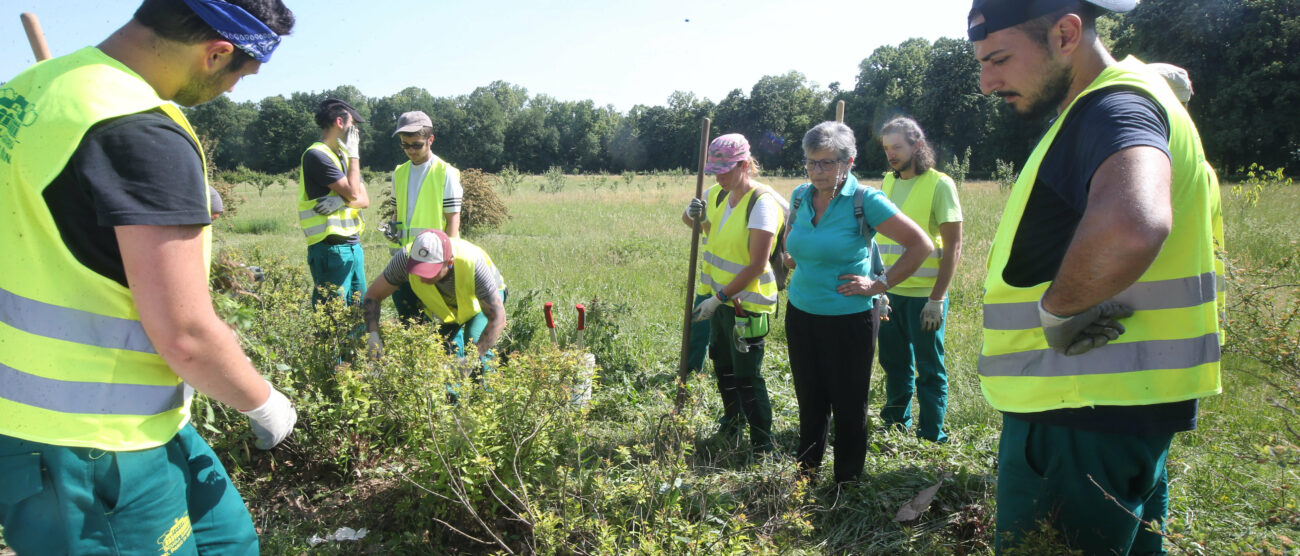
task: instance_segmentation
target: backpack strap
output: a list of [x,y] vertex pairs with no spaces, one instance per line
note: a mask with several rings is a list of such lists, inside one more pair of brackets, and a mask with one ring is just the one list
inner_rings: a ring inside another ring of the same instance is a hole
[[859,224],[859,229],[860,233],[864,238],[868,238],[868,231],[869,227],[865,221],[864,199],[865,195],[865,186],[859,183],[853,197],[854,214]]

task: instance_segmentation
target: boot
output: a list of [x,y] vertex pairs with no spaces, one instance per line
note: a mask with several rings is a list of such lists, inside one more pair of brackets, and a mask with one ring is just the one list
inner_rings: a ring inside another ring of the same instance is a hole
[[773,438],[771,430],[772,416],[770,402],[764,380],[760,377],[750,379],[738,380],[741,404],[745,417],[749,424],[751,445],[755,454],[764,454],[773,451],[774,447]]
[[718,388],[723,407],[723,415],[719,420],[718,436],[733,440],[737,438],[741,432],[744,420],[741,410],[741,401],[734,374],[730,368],[720,369],[715,367]]

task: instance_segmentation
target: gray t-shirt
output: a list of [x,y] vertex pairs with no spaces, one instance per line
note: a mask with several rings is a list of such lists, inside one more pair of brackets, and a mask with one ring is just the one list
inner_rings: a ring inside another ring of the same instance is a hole
[[[504,283],[503,278],[498,268],[480,253],[473,260],[475,272],[475,294],[481,305],[486,303],[491,299],[492,295],[500,289]],[[396,287],[410,282],[410,276],[406,269],[408,260],[408,256],[405,250],[399,250],[393,256],[383,272],[385,280]],[[455,292],[455,266],[442,279],[434,284],[441,294],[445,303],[450,307],[457,307]]]

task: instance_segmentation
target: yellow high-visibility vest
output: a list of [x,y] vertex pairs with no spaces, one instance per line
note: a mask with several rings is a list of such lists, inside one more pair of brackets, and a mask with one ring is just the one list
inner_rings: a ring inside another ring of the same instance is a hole
[[[194,140],[201,162],[204,157],[198,140],[180,109],[160,99],[154,89],[129,68],[95,48],[87,47],[68,55],[38,63],[8,82],[0,101],[0,204],[6,212],[0,219],[0,239],[6,246],[6,256],[0,259],[0,416],[0,434],[40,443],[118,451],[153,448],[168,442],[189,420],[190,395],[181,380],[162,359],[144,331],[130,289],[82,265],[65,245],[42,195],[71,158],[86,132],[95,124],[111,118],[159,109],[180,125]],[[200,183],[175,183],[207,201],[207,179]],[[205,258],[210,251],[210,233],[204,228]]]
[[[746,211],[751,196],[765,194],[768,188],[760,183],[738,200],[730,216],[724,224],[720,225],[729,199],[720,196],[724,193],[720,185],[711,186],[706,195],[708,240],[704,247],[701,269],[701,283],[713,292],[721,292],[750,261],[748,215]],[[751,313],[775,313],[778,299],[778,289],[775,276],[769,262],[765,261],[764,270],[758,277],[750,281],[741,292],[730,297],[739,300],[743,309]],[[778,230],[783,222],[783,214],[778,214]],[[775,237],[771,249],[775,249],[776,244]]]
[[[436,322],[447,323],[465,323],[481,312],[481,307],[476,295],[475,272],[475,260],[480,253],[483,260],[489,264],[494,264],[489,256],[478,247],[458,238],[449,238],[452,247],[456,305],[454,312],[448,305],[436,285],[424,283],[418,276],[412,275],[408,276],[411,289],[421,301],[428,316]],[[504,278],[497,291],[505,290]],[[409,258],[411,244],[405,247]]]
[[395,220],[401,233],[401,244],[389,242],[390,247],[395,248],[409,246],[419,234],[427,230],[435,229],[446,231],[446,222],[443,204],[447,175],[458,176],[458,170],[431,153],[431,166],[420,184],[414,206],[409,206],[408,195],[411,162],[407,161],[395,168],[393,177],[394,197],[396,204]]
[[[299,223],[305,235],[306,241],[309,246],[319,242],[331,235],[346,237],[359,234],[364,230],[364,222],[361,215],[361,210],[344,205],[329,215],[318,215],[313,209],[319,200],[329,196],[342,197],[331,189],[327,195],[317,198],[308,198],[304,167],[300,164],[298,212]],[[342,172],[347,174],[343,163],[333,151],[323,143],[317,142],[310,146],[304,154],[313,150],[321,152]]]
[[[932,207],[935,190],[943,174],[932,168],[919,176],[904,202],[899,205],[900,210],[907,216],[914,221],[929,235],[932,228],[937,228],[932,221]],[[930,236],[935,248],[924,260],[916,272],[898,284],[894,284],[890,287],[917,288],[932,289],[936,283],[942,254],[942,237],[936,233]],[[901,245],[882,234],[877,234],[876,241],[887,272],[894,265],[905,250]],[[892,172],[886,174],[882,186],[882,191],[891,201],[896,180]]]
[[[1104,71],[1062,112],[1034,150],[1014,185],[991,249],[984,298],[983,346],[978,365],[983,393],[994,409],[1023,413],[1100,405],[1145,405],[1189,400],[1220,392],[1219,351],[1209,177],[1199,136],[1188,114],[1161,78],[1132,56]],[[1123,321],[1127,331],[1115,341],[1077,356],[1066,356],[1048,347],[1041,329],[1036,305],[1051,282],[1028,287],[1013,287],[1002,279],[1012,245],[1041,163],[1073,106],[1095,91],[1117,86],[1140,89],[1164,107],[1170,127],[1172,229],[1155,261],[1137,281],[1114,299],[1134,309],[1136,314]]]

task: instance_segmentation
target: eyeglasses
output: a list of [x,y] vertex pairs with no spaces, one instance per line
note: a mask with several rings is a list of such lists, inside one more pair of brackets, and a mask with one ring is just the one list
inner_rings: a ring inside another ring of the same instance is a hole
[[837,170],[845,161],[840,159],[820,160],[804,159],[804,166],[809,172],[816,171],[822,172],[826,171]]
[[424,148],[427,142],[420,142],[412,143],[400,142],[401,146],[404,150],[415,150]]

